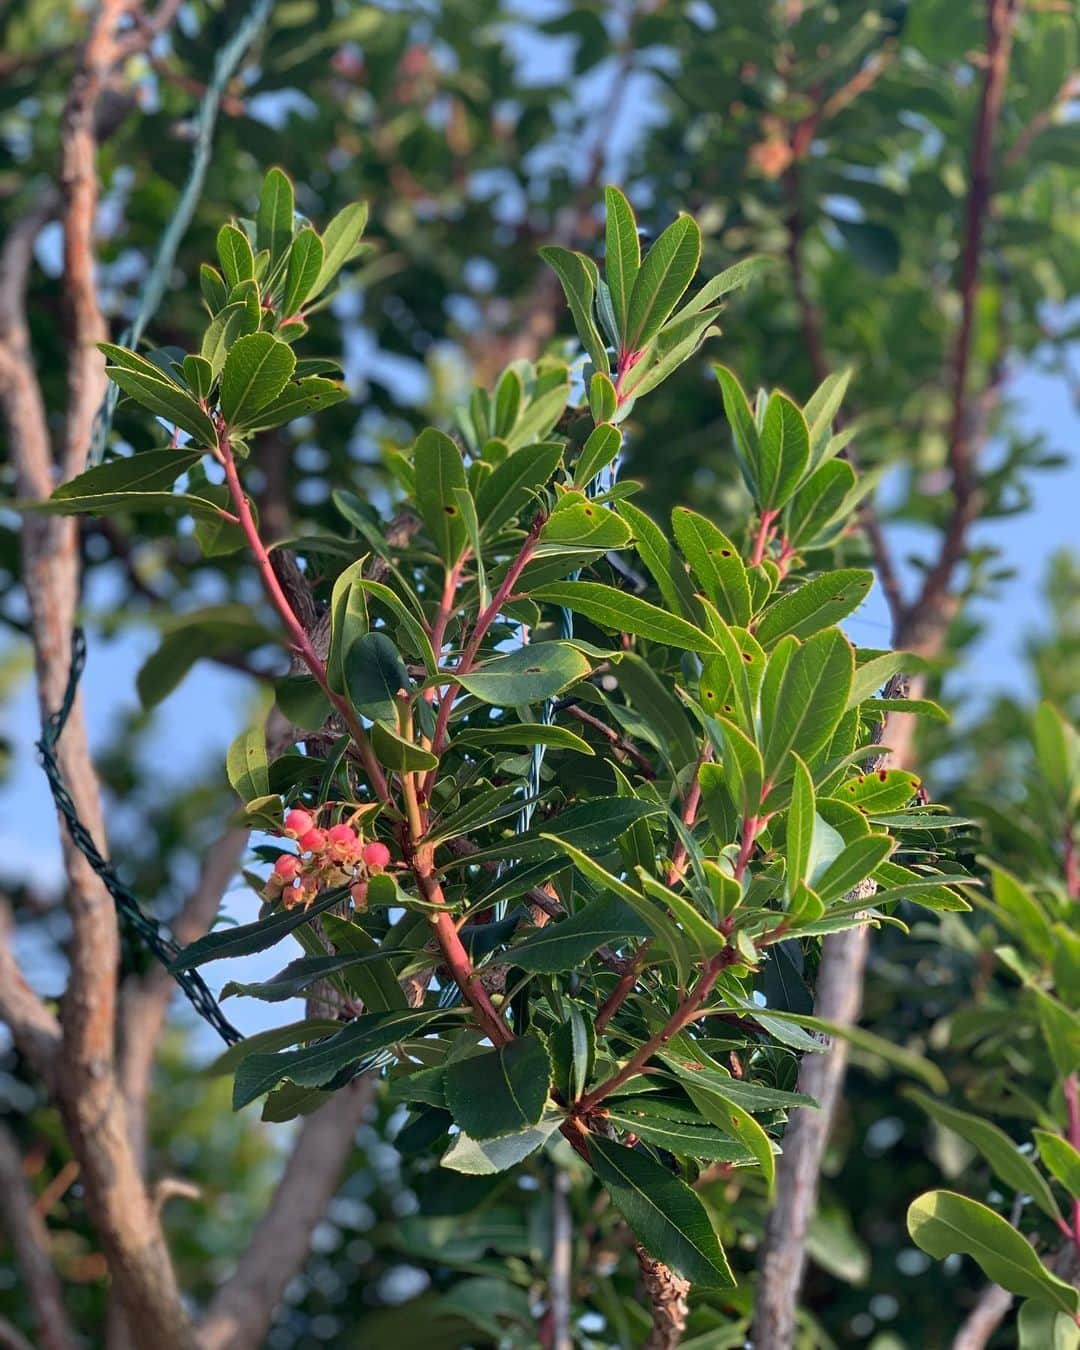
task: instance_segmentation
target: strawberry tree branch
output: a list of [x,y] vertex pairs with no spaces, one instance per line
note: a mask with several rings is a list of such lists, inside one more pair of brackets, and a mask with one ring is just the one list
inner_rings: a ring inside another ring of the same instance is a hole
[[254,520],[249,500],[238,475],[234,453],[228,435],[221,434],[217,449],[238,521],[260,573],[264,590],[283,622],[293,647],[347,727],[357,747],[376,796],[385,803],[389,800],[385,775],[372,750],[369,739],[347,699],[330,688],[325,664],[315,649],[310,637],[297,616],[281,585]]

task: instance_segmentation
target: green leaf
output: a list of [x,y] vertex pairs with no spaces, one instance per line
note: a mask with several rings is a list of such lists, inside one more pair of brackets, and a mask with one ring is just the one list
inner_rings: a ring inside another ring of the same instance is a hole
[[920,785],[920,778],[905,771],[881,769],[846,780],[835,789],[835,796],[854,806],[865,814],[874,815],[898,810],[910,803]]
[[725,295],[750,283],[777,266],[776,258],[766,255],[751,255],[732,265],[708,281],[682,309],[678,317],[687,317],[712,307]]
[[265,729],[261,726],[243,732],[232,741],[227,754],[227,772],[230,784],[244,802],[268,795],[270,790],[267,760]]
[[1062,1185],[1074,1200],[1080,1200],[1080,1152],[1065,1138],[1042,1129],[1035,1128],[1033,1134],[1040,1156],[1045,1167]]
[[617,333],[621,341],[626,335],[630,300],[641,263],[639,238],[633,211],[623,193],[617,188],[609,186],[605,191],[606,217],[605,279],[609,288]]
[[242,231],[232,224],[224,224],[217,234],[217,251],[226,285],[230,290],[243,282],[254,278],[255,272],[254,255],[248,238]]
[[556,749],[565,749],[593,757],[595,752],[588,742],[566,728],[546,723],[512,723],[507,725],[481,728],[466,728],[453,736],[454,747],[480,747],[507,745],[529,747],[542,745]]
[[774,392],[769,398],[760,437],[759,505],[762,510],[778,510],[788,501],[798,486],[809,464],[810,452],[809,432],[802,411],[782,393]]
[[793,751],[808,761],[829,742],[846,706],[853,674],[854,657],[851,645],[838,629],[829,629],[810,638],[790,656],[780,683],[772,722],[766,732],[767,738],[763,753],[765,777],[774,783],[783,768],[789,752]]
[[356,639],[345,653],[343,671],[346,689],[353,707],[364,717],[396,726],[399,705],[398,692],[410,690],[411,682],[407,669],[394,643],[383,632],[369,632]]
[[[150,494],[156,490],[170,488],[180,475],[194,467],[202,457],[202,453],[187,450],[165,449],[142,451],[129,457],[114,459],[90,469],[60,485],[48,499],[48,503],[87,503],[82,509],[92,509],[96,497],[111,499],[127,495]],[[184,500],[178,493],[178,501]]]
[[705,653],[721,651],[714,639],[692,624],[646,601],[612,587],[597,583],[568,581],[541,586],[532,592],[531,599],[563,606],[583,615],[603,627],[631,634],[680,649]]
[[763,1128],[744,1105],[720,1089],[719,1075],[714,1075],[706,1083],[696,1076],[690,1082],[690,1072],[684,1069],[679,1074],[688,1096],[704,1117],[749,1151],[761,1169],[768,1197],[772,1198],[775,1187],[775,1147]]
[[558,246],[550,245],[539,249],[540,255],[558,275],[580,340],[596,371],[608,373],[609,361],[605,345],[596,326],[594,315],[594,301],[598,278],[597,266],[585,256]]
[[560,844],[568,843],[586,853],[602,855],[612,852],[617,846],[618,840],[634,823],[647,817],[664,814],[664,808],[660,803],[640,798],[607,797],[593,799],[567,809],[545,823],[543,829],[534,828],[516,838],[468,856],[464,861],[471,864],[492,858],[509,856],[520,859],[552,858],[559,854],[560,848],[546,837],[557,830]]
[[191,388],[197,399],[204,400],[208,398],[214,381],[214,373],[209,361],[200,356],[188,355],[183,358],[182,366],[185,379]]
[[468,535],[456,493],[468,491],[461,451],[445,433],[429,427],[422,432],[415,443],[413,461],[416,474],[416,497],[417,505],[442,560],[449,565],[457,561],[467,547]]
[[[329,978],[348,968],[364,963],[385,962],[396,956],[399,951],[378,949],[368,953],[346,952],[298,958],[268,980],[251,983],[229,982],[224,984],[219,999],[240,995],[252,997],[265,1002],[280,1002],[296,997],[315,983]],[[339,1023],[333,1030],[341,1028]]]
[[756,625],[755,634],[762,647],[769,648],[787,634],[803,639],[839,622],[857,609],[865,599],[873,583],[873,572],[861,569],[840,569],[824,574],[771,602]]
[[650,517],[629,502],[622,502],[619,507],[620,512],[630,525],[634,535],[633,543],[640,557],[652,576],[668,609],[675,615],[686,615],[694,612],[693,593],[681,561],[662,531]]
[[731,427],[737,456],[748,484],[756,496],[758,492],[758,471],[761,455],[760,438],[751,408],[736,376],[726,366],[714,365],[713,369],[720,384],[726,418]]
[[696,1112],[693,1121],[685,1119],[693,1110],[684,1106],[673,1107],[667,1101],[646,1097],[612,1098],[607,1113],[607,1119],[622,1130],[633,1133],[642,1140],[677,1155],[708,1161],[726,1162],[735,1165],[745,1165],[756,1161],[754,1153],[743,1145],[733,1140],[729,1131],[710,1128]]
[[438,1020],[446,1025],[457,1019],[440,1008],[361,1014],[336,1034],[313,1045],[289,1052],[273,1054],[255,1054],[244,1059],[238,1068],[234,1084],[233,1107],[238,1110],[268,1091],[284,1078],[300,1087],[320,1087],[330,1082],[337,1073],[367,1056],[408,1039]]
[[684,896],[668,887],[652,876],[640,865],[635,868],[643,891],[663,904],[678,924],[700,959],[707,959],[719,955],[727,946],[727,938]]
[[248,1035],[228,1048],[202,1071],[209,1076],[220,1076],[233,1073],[238,1064],[251,1053],[283,1049],[304,1042],[316,1041],[339,1030],[341,1023],[335,1019],[323,1018],[310,1018]]
[[227,305],[217,313],[206,328],[200,347],[201,357],[209,362],[214,380],[219,376],[230,348],[238,338],[254,330],[254,326],[250,324],[247,306],[241,302]]
[[1034,721],[1034,737],[1037,761],[1042,775],[1058,804],[1068,808],[1080,769],[1080,756],[1076,734],[1053,705],[1044,701],[1038,706]]
[[1017,1320],[1018,1350],[1080,1350],[1080,1329],[1070,1317],[1034,1300],[1026,1300],[1021,1306]]
[[[407,1008],[407,1000],[398,978],[400,963],[390,964],[400,949],[385,952],[386,961],[372,960],[382,949],[377,941],[361,924],[341,915],[334,914],[323,917],[322,924],[326,938],[338,953],[350,953],[364,958],[364,964],[350,965],[342,975],[342,982],[348,992],[359,998],[366,1012],[387,1012]],[[394,880],[387,872],[369,877],[367,899],[369,909],[382,905],[400,903],[400,893]]]
[[140,668],[136,680],[140,700],[145,708],[153,707],[164,699],[179,685],[199,659],[211,658],[223,651],[249,650],[274,640],[274,634],[257,621],[252,610],[247,605],[229,604],[185,612],[164,624],[162,642]]
[[284,319],[297,314],[312,291],[322,268],[324,257],[322,241],[313,229],[305,227],[300,230],[292,241],[286,271],[285,286],[281,304],[281,314]]
[[1062,1216],[1048,1184],[1029,1158],[1022,1154],[1009,1136],[994,1124],[974,1114],[951,1107],[915,1090],[910,1090],[908,1094],[932,1119],[969,1142],[985,1159],[998,1179],[1022,1195],[1028,1195],[1057,1224]]
[[625,653],[614,670],[620,690],[632,708],[644,718],[666,762],[677,772],[698,758],[699,745],[684,707],[666,682],[662,680],[645,660],[633,653]]
[[843,1024],[819,1017],[770,1008],[767,1014],[775,1021],[788,1021],[806,1029],[828,1036],[845,1040],[859,1052],[879,1060],[920,1081],[936,1093],[945,1093],[948,1089],[948,1082],[937,1066],[923,1056],[860,1027]]
[[330,221],[322,235],[324,257],[322,265],[309,297],[314,298],[322,293],[338,274],[348,261],[356,255],[367,220],[368,208],[366,203],[354,203],[345,207]]
[[525,645],[510,653],[487,662],[469,673],[455,676],[462,687],[484,702],[501,707],[535,704],[554,697],[590,673],[591,665],[587,657],[575,647],[566,642],[541,642]]
[[497,1049],[451,1061],[446,1072],[446,1102],[456,1122],[473,1140],[499,1138],[538,1125],[544,1112],[551,1078],[551,1066],[546,1049],[534,1036],[524,1035]]
[[900,651],[892,651],[857,663],[848,708],[855,708],[878,692],[892,676],[902,671],[915,669],[923,664],[916,656]]
[[907,1214],[908,1230],[915,1244],[939,1261],[956,1252],[972,1256],[990,1280],[1018,1296],[1032,1298],[1074,1317],[1080,1312],[1080,1293],[1053,1274],[1040,1262],[1030,1244],[1003,1218],[987,1207],[955,1193],[943,1190],[927,1192],[912,1203]]
[[700,230],[691,216],[681,216],[662,233],[649,250],[634,281],[628,306],[623,348],[624,352],[638,352],[659,331],[685,291],[697,270],[701,249]]
[[491,535],[537,500],[537,495],[550,481],[562,459],[563,447],[560,443],[543,442],[524,447],[508,456],[481,484],[476,494],[476,506],[479,523],[485,533]]
[[191,435],[197,445],[211,447],[217,444],[217,434],[212,421],[195,397],[172,382],[165,379],[161,371],[154,367],[155,374],[130,368],[126,365],[107,365],[105,374],[121,389],[148,410]]
[[749,622],[753,611],[746,569],[738,552],[728,537],[703,516],[683,508],[676,508],[672,514],[673,529],[680,548],[706,594],[726,621],[743,627]]
[[258,248],[269,250],[271,267],[283,256],[293,233],[294,213],[294,196],[292,183],[280,168],[274,167],[266,175],[261,190],[256,222],[256,243]]
[[618,428],[607,422],[603,422],[596,426],[586,441],[581,453],[574,468],[574,484],[579,487],[585,487],[605,468],[616,459],[621,447],[622,437]]
[[799,883],[807,881],[809,877],[812,846],[815,824],[815,795],[812,777],[803,760],[797,755],[793,755],[794,772],[791,801],[788,810],[786,822],[785,855],[786,861],[785,884],[790,898]]
[[608,375],[601,371],[595,371],[590,382],[589,393],[590,410],[595,424],[611,422],[616,413],[618,402],[614,385]]
[[786,536],[793,547],[809,547],[827,535],[845,516],[845,506],[856,486],[856,476],[849,463],[842,460],[832,460],[820,465],[807,477],[788,504]]
[[569,918],[552,921],[509,951],[507,955],[514,965],[526,971],[541,973],[558,973],[580,967],[595,950],[606,944],[621,944],[629,939],[650,937],[652,930],[630,907],[616,897],[608,895],[583,906]]
[[362,577],[354,577],[353,584],[380,602],[397,620],[399,627],[399,637],[403,636],[409,640],[412,652],[422,661],[429,676],[434,675],[437,669],[437,662],[429,639],[417,619],[394,592],[381,583]]
[[814,889],[825,904],[848,894],[861,882],[871,875],[886,860],[895,843],[888,834],[868,834],[849,843],[837,857],[814,882]]
[[315,376],[306,376],[296,382],[288,382],[277,396],[256,412],[247,414],[245,418],[245,434],[271,429],[314,414],[345,400],[348,396],[347,390],[338,382]]
[[368,631],[369,625],[365,590],[353,584],[362,574],[368,555],[365,554],[346,567],[334,581],[329,609],[330,627],[330,640],[326,663],[327,682],[335,693],[347,692],[344,670],[344,657],[354,643]]
[[538,1124],[519,1132],[493,1139],[479,1140],[473,1138],[463,1131],[456,1136],[441,1160],[441,1166],[468,1175],[490,1175],[509,1170],[539,1149],[559,1128],[565,1118],[565,1113],[552,1106],[547,1106]]
[[211,315],[215,314],[227,303],[228,295],[228,289],[221,274],[211,265],[203,262],[200,266],[200,287],[201,293]]
[[212,961],[250,955],[275,945],[289,934],[348,897],[348,887],[342,886],[328,891],[309,907],[275,912],[267,918],[248,924],[210,933],[181,950],[168,967],[172,972],[192,969]]
[[258,413],[275,401],[285,388],[295,368],[296,358],[290,347],[272,334],[261,332],[239,338],[229,351],[222,371],[220,395],[221,413],[230,427],[243,429],[253,421]]
[[609,551],[623,548],[629,541],[630,529],[622,518],[608,507],[595,502],[580,491],[567,491],[562,494],[543,527],[539,540],[541,552],[550,549],[561,549]]
[[370,735],[373,750],[380,763],[385,767],[398,772],[427,772],[437,767],[439,761],[437,756],[408,740],[381,722],[375,722],[371,728]]
[[510,367],[505,370],[500,378],[495,391],[492,431],[495,437],[504,438],[510,435],[517,421],[524,394],[522,378],[514,368]]
[[715,720],[721,729],[724,740],[724,752],[723,767],[726,785],[743,818],[759,814],[764,778],[764,768],[761,754],[757,747],[737,725],[725,718],[718,716]]
[[736,1283],[703,1203],[687,1184],[645,1154],[594,1135],[589,1138],[589,1149],[595,1171],[637,1238],[650,1254],[696,1285],[705,1288],[731,1288]]

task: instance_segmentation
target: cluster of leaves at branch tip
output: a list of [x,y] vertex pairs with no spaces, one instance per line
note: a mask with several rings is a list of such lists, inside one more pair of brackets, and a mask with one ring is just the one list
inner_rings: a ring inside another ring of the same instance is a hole
[[[764,259],[745,259],[698,286],[699,226],[680,216],[642,257],[633,213],[622,193],[609,189],[604,272],[585,254],[543,249],[559,277],[584,355],[584,401],[575,400],[574,365],[554,355],[512,365],[459,409],[456,437],[434,427],[386,456],[399,490],[386,509],[337,491],[338,530],[291,540],[329,620],[328,652],[278,684],[277,701],[301,742],[318,732],[323,752],[269,754],[261,727],[243,735],[228,760],[246,820],[280,839],[254,852],[275,870],[261,918],[202,938],[177,958],[182,968],[265,950],[291,937],[304,949],[272,979],[230,991],[271,1002],[330,987],[341,1004],[340,1021],[302,1020],[250,1037],[224,1057],[239,1108],[263,1096],[275,1121],[308,1112],[360,1073],[379,1068],[391,1097],[409,1107],[401,1141],[445,1135],[444,1166],[473,1175],[529,1165],[540,1149],[573,1147],[596,1174],[644,1247],[697,1285],[726,1286],[736,1279],[693,1182],[706,1164],[740,1169],[771,1190],[787,1111],[808,1101],[793,1090],[799,1058],[835,1034],[940,1092],[940,1075],[919,1055],[863,1032],[843,1032],[809,1016],[804,968],[821,936],[863,924],[905,925],[899,909],[965,910],[970,877],[951,859],[962,822],[918,801],[912,775],[876,768],[883,685],[910,657],[855,648],[839,626],[866,600],[872,574],[843,562],[862,490],[833,426],[847,379],[830,377],[803,407],[778,390],[747,397],[733,373],[718,365],[716,397],[731,430],[709,453],[737,456],[750,500],[744,534],[734,539],[689,509],[660,524],[633,503],[638,485],[614,473],[633,407],[713,336],[724,296],[760,275]],[[258,464],[260,433],[346,397],[326,361],[293,355],[313,307],[359,248],[365,208],[348,207],[321,234],[295,216],[291,184],[276,169],[268,175],[255,220],[226,223],[201,281],[209,318],[199,352],[107,350],[110,376],[146,414],[148,447],[95,468],[58,491],[47,509],[84,513],[169,511],[196,519],[207,552],[252,546],[237,527],[247,499],[216,481],[225,448]],[[224,621],[214,610],[166,634],[173,660],[191,661]],[[330,889],[289,892],[297,877],[334,876]],[[270,608],[245,619],[276,631]]]

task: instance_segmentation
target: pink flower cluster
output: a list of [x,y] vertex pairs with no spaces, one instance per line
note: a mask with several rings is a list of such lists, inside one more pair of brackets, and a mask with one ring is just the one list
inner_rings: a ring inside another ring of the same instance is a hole
[[285,815],[283,835],[297,842],[299,854],[283,853],[279,855],[263,893],[265,899],[282,901],[286,908],[310,904],[321,890],[350,882],[353,901],[359,909],[366,904],[367,878],[371,873],[382,871],[390,861],[390,850],[380,841],[365,842],[352,826],[342,822],[325,829],[317,826],[315,814],[301,808],[294,808]]

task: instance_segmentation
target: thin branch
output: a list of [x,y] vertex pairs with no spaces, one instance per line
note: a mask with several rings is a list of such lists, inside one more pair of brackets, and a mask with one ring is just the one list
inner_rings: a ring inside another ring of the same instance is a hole
[[948,615],[951,583],[956,569],[966,553],[968,530],[978,514],[981,499],[976,464],[978,445],[975,423],[975,411],[970,389],[976,315],[980,292],[980,267],[985,225],[991,210],[995,141],[1007,81],[1013,36],[1021,0],[987,0],[987,53],[970,160],[970,182],[966,208],[960,284],[961,318],[951,359],[951,414],[947,442],[954,501],[937,562],[927,572],[919,595],[904,619],[905,646],[914,640],[921,654],[932,654],[933,646],[939,643]]
[[33,1194],[23,1172],[21,1155],[15,1136],[6,1126],[0,1125],[0,1212],[12,1241],[28,1305],[34,1319],[36,1333],[42,1350],[74,1350],[78,1343],[64,1306],[62,1288],[51,1254],[49,1235],[45,1220],[35,1206]]
[[305,1119],[276,1192],[236,1269],[215,1295],[200,1330],[199,1344],[203,1350],[234,1350],[263,1344],[274,1314],[287,1286],[306,1261],[313,1233],[337,1187],[353,1147],[355,1132],[365,1118],[374,1090],[374,1078],[366,1076],[336,1092],[324,1106]]

